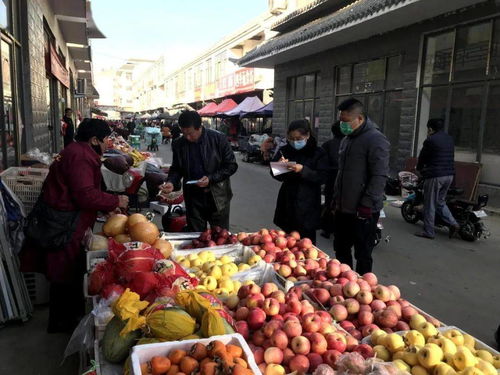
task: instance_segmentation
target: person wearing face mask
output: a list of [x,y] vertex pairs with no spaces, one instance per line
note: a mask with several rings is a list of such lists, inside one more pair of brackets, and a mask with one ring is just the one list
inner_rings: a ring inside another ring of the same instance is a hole
[[335,218],[334,239],[334,249],[338,260],[353,267],[351,248],[354,246],[354,256],[356,260],[356,270],[360,275],[372,271],[372,252],[375,241],[376,227],[380,212],[383,206],[385,184],[389,171],[389,157],[390,145],[388,140],[378,129],[376,125],[367,117],[362,103],[354,98],[350,98],[341,103],[338,107],[340,118],[340,130],[345,136],[341,143],[339,153],[339,167],[334,189]]
[[460,228],[457,222],[446,204],[446,199],[447,193],[453,181],[455,172],[454,163],[454,143],[453,138],[444,132],[444,121],[441,119],[430,119],[427,124],[428,132],[428,137],[424,142],[418,158],[417,169],[424,180],[424,230],[414,234],[417,236],[429,239],[435,238],[435,231],[434,226],[436,212],[449,226],[449,237],[451,238]]
[[279,175],[273,177],[282,183],[278,196],[274,219],[274,223],[286,232],[298,231],[302,237],[309,237],[315,244],[316,238],[316,231],[320,225],[321,203],[321,185],[326,182],[329,167],[328,158],[325,151],[317,146],[316,139],[312,136],[309,123],[305,120],[297,120],[290,123],[287,133],[287,144],[279,149],[272,161],[293,162],[297,163],[289,166],[290,172]]
[[22,272],[37,272],[45,274],[50,282],[49,320],[48,332],[72,332],[84,312],[84,301],[82,289],[83,277],[85,270],[85,254],[82,244],[86,231],[94,226],[98,211],[110,212],[119,208],[124,209],[128,207],[128,197],[123,195],[113,195],[101,191],[101,156],[107,148],[106,143],[111,130],[105,121],[96,119],[85,119],[78,127],[76,141],[71,143],[57,155],[51,165],[38,200],[28,218],[25,232],[26,238],[20,255]]

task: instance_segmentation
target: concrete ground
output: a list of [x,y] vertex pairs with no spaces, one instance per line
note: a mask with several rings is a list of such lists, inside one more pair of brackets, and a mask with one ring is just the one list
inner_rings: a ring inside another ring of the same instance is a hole
[[[419,307],[448,324],[460,327],[490,345],[494,345],[493,335],[500,322],[500,293],[498,285],[500,271],[500,216],[487,217],[485,221],[491,232],[490,239],[470,243],[457,239],[448,239],[446,231],[440,232],[434,241],[414,237],[413,233],[420,229],[418,224],[414,226],[403,221],[399,209],[387,206],[386,213],[384,236],[391,236],[390,242],[381,244],[374,250],[374,270],[382,283],[399,285],[404,297]],[[59,366],[69,335],[46,334],[47,307],[37,307],[32,319],[24,325],[10,325],[0,329],[0,351],[2,359],[0,363],[0,374],[41,375],[78,374],[78,358],[72,357],[63,366]],[[271,178],[267,167],[242,162],[238,154],[239,169],[231,179],[234,195],[231,207],[231,228],[233,232],[275,227],[272,222],[277,195],[280,183]],[[333,255],[332,242],[318,235],[318,247]],[[160,145],[160,154],[167,163],[171,162],[170,146]]]

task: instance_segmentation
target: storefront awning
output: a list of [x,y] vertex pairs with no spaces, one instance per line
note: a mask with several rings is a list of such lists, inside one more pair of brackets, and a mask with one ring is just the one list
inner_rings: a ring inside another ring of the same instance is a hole
[[52,8],[53,12],[56,16],[59,15],[71,17],[86,17],[86,12],[87,6],[85,1],[79,0],[67,0],[63,1],[59,0],[49,0],[50,7]]
[[198,110],[199,115],[203,117],[204,116],[210,116],[210,113],[214,113],[214,112],[218,105],[214,102],[210,102],[210,103],[203,107],[202,109]]
[[240,118],[245,117],[272,117],[273,115],[273,101],[271,101],[271,102],[264,106],[253,112],[244,112],[240,114]]
[[299,59],[308,56],[394,30],[469,6],[484,2],[488,0],[454,0],[450,1],[420,0],[359,0],[333,13],[309,23],[285,34],[277,36],[266,43],[254,49],[238,60],[238,65],[247,67],[272,68],[278,64]]
[[58,17],[59,22],[59,26],[61,29],[66,43],[70,43],[84,45],[88,45],[88,41],[86,27],[85,18],[84,21],[85,22],[70,20],[67,18]]
[[72,47],[68,47],[69,52],[73,58],[73,59],[78,60],[91,60],[91,46],[77,47],[70,46]]
[[231,99],[225,99],[218,105],[214,108],[212,112],[206,112],[205,115],[207,117],[212,117],[217,115],[228,111],[234,108],[238,105],[236,102]]
[[221,115],[229,117],[238,116],[245,112],[252,112],[259,109],[263,107],[264,105],[260,99],[256,96],[252,96],[254,97],[248,97],[243,100],[240,104],[231,110],[225,112]]

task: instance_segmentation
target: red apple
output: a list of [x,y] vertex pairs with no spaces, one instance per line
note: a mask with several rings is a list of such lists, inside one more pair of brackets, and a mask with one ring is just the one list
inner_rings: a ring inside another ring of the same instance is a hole
[[267,338],[271,338],[275,331],[279,330],[283,327],[284,323],[278,320],[272,320],[262,326],[262,331],[266,337]]
[[373,273],[369,272],[370,273],[366,273],[361,277],[366,281],[367,281],[370,286],[375,286],[379,283],[378,282],[377,276]]
[[322,356],[324,363],[328,365],[333,368],[334,368],[335,364],[340,356],[341,356],[341,353],[336,350],[327,350]]
[[329,292],[332,297],[337,296],[343,296],[343,286],[340,284],[334,284],[329,288]]
[[396,313],[392,310],[388,308],[388,309],[384,310],[381,312],[377,312],[375,315],[375,320],[378,325],[383,328],[394,328],[398,322],[398,317]]
[[288,277],[292,274],[292,270],[290,266],[283,264],[282,264],[279,269],[278,272],[282,277],[286,278]]
[[308,300],[303,300],[299,303],[301,303],[301,315],[303,316],[309,313],[313,313],[314,312],[314,308]]
[[397,300],[401,297],[401,295],[400,291],[398,287],[394,285],[389,285],[388,287],[390,291],[391,291],[394,296],[394,299]]
[[283,351],[283,360],[282,364],[286,366],[288,366],[288,365],[290,361],[295,355],[295,354],[292,349],[291,349],[287,347]]
[[281,364],[283,360],[283,354],[282,350],[276,347],[270,347],[265,350],[264,355],[264,361],[268,364]]
[[343,290],[344,296],[349,297],[354,297],[359,293],[360,289],[359,285],[354,281],[349,281],[344,285]]
[[330,323],[332,322],[332,318],[330,314],[326,311],[320,310],[315,312],[317,316],[319,316],[323,322]]
[[242,299],[247,298],[250,293],[250,285],[244,285],[240,287],[237,294],[238,294],[238,298],[241,300]]
[[327,264],[326,269],[326,273],[329,278],[333,279],[339,276],[341,271],[340,270],[340,264],[332,262],[331,262]]
[[253,332],[251,336],[252,340],[252,343],[257,346],[261,346],[263,345],[265,340],[266,340],[266,336],[264,334],[261,330],[256,330],[258,331]]
[[283,330],[290,339],[301,335],[303,331],[302,325],[297,321],[293,320],[289,320],[284,322]]
[[319,365],[323,363],[323,359],[321,355],[317,353],[312,353],[312,352],[307,355],[310,365],[309,368],[309,372],[314,372],[314,371]]
[[267,315],[269,316],[273,316],[279,314],[280,310],[280,305],[278,301],[276,299],[272,298],[266,298],[263,303],[262,308]]
[[293,237],[288,237],[287,239],[287,243],[286,247],[290,249],[292,249],[296,244],[297,240]]
[[246,321],[248,317],[249,313],[249,309],[245,306],[237,309],[235,315],[235,319],[239,321],[245,320]]
[[350,270],[341,273],[340,277],[343,277],[349,280],[350,281],[357,281],[358,277],[355,271]]
[[410,302],[404,299],[400,298],[398,301],[402,308],[406,307],[407,306],[411,306]]
[[260,293],[256,293],[258,294],[253,294],[248,297],[247,300],[247,304],[246,304],[249,309],[262,306],[265,299],[265,297]]
[[[402,315],[402,310],[400,304],[395,301],[389,301],[387,304],[387,309],[389,309],[395,312],[398,317],[398,319],[401,319]],[[393,302],[392,303],[392,304],[389,303]]]
[[358,316],[358,320],[360,324],[360,325],[365,326],[373,323],[374,319],[374,317],[372,313],[371,312],[363,311],[364,312],[359,312]]
[[333,296],[335,297],[331,297],[329,301],[329,306],[332,306],[336,304],[341,304],[343,305],[344,300],[345,302],[345,298],[342,296]]
[[316,288],[312,290],[312,294],[313,296],[317,301],[318,302],[324,305],[327,303],[330,297],[330,292],[329,294],[328,290],[321,288]]
[[340,326],[345,330],[349,332],[350,331],[356,328],[352,321],[345,320],[341,322],[340,321]]
[[288,337],[284,331],[282,330],[276,330],[273,334],[270,339],[272,346],[277,347],[282,350],[283,350],[287,347],[289,342]]
[[262,347],[256,347],[252,350],[256,364],[258,365],[264,362],[264,351]]
[[[287,294],[294,294],[299,298],[297,298],[298,300],[302,299],[303,289],[304,288],[297,286],[293,286],[295,287],[290,288]],[[306,285],[308,284],[303,284]]]
[[374,295],[375,297],[380,300],[384,302],[388,302],[391,298],[391,293],[390,289],[385,286],[381,285],[379,285],[375,288]]
[[290,360],[289,365],[289,367],[291,372],[295,372],[299,375],[303,375],[307,373],[308,373],[310,365],[309,359],[304,355],[299,354]]
[[375,354],[373,349],[370,345],[366,344],[359,344],[361,345],[357,345],[353,350],[353,352],[356,352],[362,355],[364,359],[366,359],[374,357],[374,353]]
[[362,304],[361,303],[359,312],[365,311],[370,312],[372,312],[372,310],[370,306],[371,305],[366,305]]
[[349,331],[349,334],[353,337],[358,340],[361,340],[363,337],[361,333],[362,332],[356,329],[353,330]]
[[349,298],[344,301],[344,306],[346,307],[348,314],[357,314],[359,311],[360,305],[358,301],[355,299],[353,298]]
[[346,351],[352,351],[356,345],[357,346],[359,343],[359,341],[357,339],[350,335],[349,334],[346,338]]
[[406,321],[409,321],[413,315],[417,314],[417,310],[411,306],[406,306],[401,309],[402,314],[402,318]]
[[328,344],[324,336],[317,332],[313,332],[310,338],[311,350],[311,351],[319,354],[323,354],[327,349]]
[[302,317],[302,325],[305,332],[315,332],[319,331],[322,322],[321,318],[314,313],[308,313]]
[[310,351],[310,343],[309,341],[306,337],[302,336],[295,336],[291,341],[291,348],[294,352],[296,354],[301,354],[305,355],[309,353]]
[[265,283],[262,285],[261,292],[264,296],[264,297],[268,297],[271,296],[272,293],[279,290],[277,285],[275,283],[267,282],[269,283]]
[[240,321],[235,322],[235,329],[237,333],[240,333],[248,342],[249,336],[250,338],[250,333],[248,325],[249,324],[245,321],[242,320]]
[[298,315],[299,314],[300,314],[302,310],[302,306],[300,302],[297,300],[289,300],[287,304],[287,311]]
[[371,292],[372,291],[361,290],[360,291],[356,296],[357,301],[361,304],[369,305],[373,300],[373,296]]
[[336,350],[341,353],[343,353],[346,349],[346,338],[339,333],[335,334],[327,334],[325,338],[327,342],[327,349],[330,350]]
[[[293,231],[288,235],[291,237],[297,240],[297,241],[301,239],[301,237],[299,233],[300,232],[294,231]],[[289,245],[288,247],[290,247]]]
[[351,267],[347,264],[341,263],[340,266],[341,273],[342,272],[350,271],[351,269]]
[[336,281],[336,283],[341,285],[343,288],[349,281],[349,280],[345,278],[341,277],[339,277]]
[[384,310],[387,306],[386,305],[383,301],[376,299],[375,300],[374,299],[370,305],[372,309],[373,312],[380,311]]
[[373,324],[370,324],[366,325],[361,328],[361,333],[363,337],[370,336],[373,331],[380,329],[377,325]]
[[364,279],[360,278],[357,280],[356,281],[360,287],[361,292],[362,291],[366,291],[371,292],[371,287]]
[[345,306],[338,304],[331,307],[330,311],[329,311],[335,321],[339,322],[343,321],[347,318],[348,314],[348,312]]
[[409,331],[411,329],[409,325],[406,322],[402,321],[398,321],[398,322],[395,327],[395,330],[398,331]]
[[250,329],[254,331],[262,327],[263,326],[266,319],[266,313],[261,309],[257,307],[250,310],[247,321]]
[[296,314],[289,312],[288,312],[283,315],[283,318],[285,322],[292,320],[300,323],[300,320]]

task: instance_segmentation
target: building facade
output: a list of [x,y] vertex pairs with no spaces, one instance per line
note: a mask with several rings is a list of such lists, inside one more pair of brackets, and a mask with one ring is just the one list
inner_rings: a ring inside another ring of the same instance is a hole
[[248,96],[257,96],[266,104],[272,100],[272,91],[274,82],[273,69],[249,68],[241,68],[235,62],[249,51],[271,39],[276,33],[269,29],[279,18],[313,2],[312,0],[269,0],[268,10],[242,27],[221,40],[209,49],[187,63],[173,70],[168,70],[168,54],[156,61],[134,84],[135,90],[137,94],[135,107],[136,111],[150,111],[164,107],[169,108],[186,104],[198,110],[209,101],[219,102],[226,98],[232,98],[238,103]]
[[62,2],[54,0],[4,0],[0,6],[0,19],[2,74],[3,88],[0,93],[3,103],[0,124],[1,161],[0,165],[2,169],[19,164],[21,154],[35,147],[47,152],[58,152],[62,147],[60,132],[60,122],[65,108],[70,107],[82,116],[90,116],[90,106],[96,94],[92,84],[91,58],[89,38],[103,37],[94,24],[90,7],[90,1],[80,0],[73,0]]
[[456,146],[455,160],[481,163],[480,191],[489,193],[495,206],[500,204],[499,194],[500,177],[495,166],[500,162],[500,137],[498,124],[500,83],[500,7],[496,1],[458,0],[450,2],[390,0],[360,0],[345,6],[346,1],[330,0],[317,0],[313,7],[283,19],[272,27],[280,34],[270,42],[252,51],[239,61],[242,67],[267,67],[275,70],[273,128],[283,133],[291,119],[309,118],[321,142],[331,137],[330,126],[337,118],[336,106],[343,100],[352,96],[364,102],[369,115],[379,126],[391,142],[391,169],[393,173],[402,169],[407,159],[417,155],[427,135],[426,122],[431,118],[444,118],[447,131],[454,137]]

